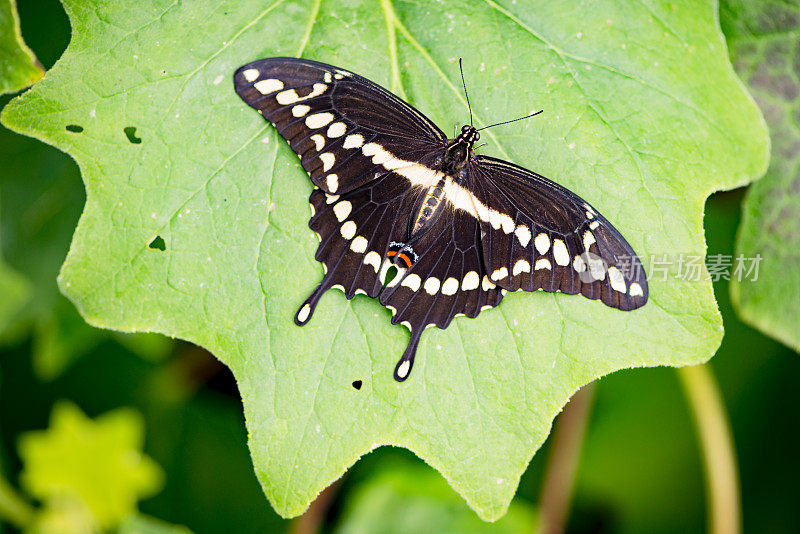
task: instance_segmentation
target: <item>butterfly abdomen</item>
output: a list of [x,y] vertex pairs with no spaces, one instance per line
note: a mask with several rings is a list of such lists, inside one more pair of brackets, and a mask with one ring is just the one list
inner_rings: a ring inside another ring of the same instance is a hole
[[412,237],[426,226],[426,225],[440,208],[445,197],[444,189],[446,180],[446,176],[440,173],[437,180],[428,189],[423,197],[421,202],[418,207],[411,233]]

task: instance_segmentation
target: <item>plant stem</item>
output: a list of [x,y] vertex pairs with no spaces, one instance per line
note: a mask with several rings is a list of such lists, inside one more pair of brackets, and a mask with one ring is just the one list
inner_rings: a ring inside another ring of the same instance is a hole
[[28,526],[32,519],[35,513],[34,508],[10,485],[6,479],[0,476],[0,518],[6,521],[21,530]]
[[311,504],[304,514],[294,519],[289,530],[290,534],[315,534],[320,532],[328,510],[335,497],[341,483],[341,479],[335,482],[322,491]]
[[715,534],[739,534],[741,530],[741,509],[738,470],[732,434],[725,409],[716,380],[708,364],[689,367],[684,367],[677,370],[690,406],[697,429],[699,444],[702,450],[706,477],[705,485],[708,505],[710,509],[708,516],[708,532]]
[[564,532],[569,513],[576,475],[586,428],[587,428],[595,387],[594,383],[589,383],[575,393],[560,415],[553,431],[551,450],[547,465],[540,499],[538,523],[536,530],[537,534],[556,534]]

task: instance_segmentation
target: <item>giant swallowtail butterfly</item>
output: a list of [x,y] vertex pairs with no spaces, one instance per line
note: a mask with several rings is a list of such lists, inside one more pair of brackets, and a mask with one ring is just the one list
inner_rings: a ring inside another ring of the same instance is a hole
[[[378,300],[393,312],[392,324],[403,324],[410,329],[410,340],[393,373],[397,382],[408,378],[422,332],[430,324],[445,329],[456,315],[477,316],[481,311],[498,305],[506,291],[543,291],[580,294],[621,310],[633,310],[647,303],[648,283],[635,253],[619,232],[586,201],[558,184],[512,163],[472,152],[480,133],[471,125],[464,126],[457,137],[450,139],[419,111],[375,83],[349,71],[311,60],[291,58],[267,58],[239,67],[234,76],[235,89],[241,98],[265,117],[289,143],[316,186],[309,199],[313,210],[309,225],[322,240],[315,256],[326,272],[321,282],[300,307],[294,321],[301,326],[309,321],[321,296],[330,288],[341,288],[349,299],[362,292]],[[389,267],[396,267],[396,275],[386,284]]]

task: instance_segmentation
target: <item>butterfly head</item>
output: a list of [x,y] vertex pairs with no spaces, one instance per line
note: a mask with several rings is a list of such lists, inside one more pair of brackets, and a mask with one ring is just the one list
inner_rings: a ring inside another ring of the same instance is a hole
[[464,125],[461,130],[461,132],[457,139],[458,142],[465,143],[469,146],[470,150],[472,147],[472,145],[480,139],[480,134],[477,129],[470,125]]

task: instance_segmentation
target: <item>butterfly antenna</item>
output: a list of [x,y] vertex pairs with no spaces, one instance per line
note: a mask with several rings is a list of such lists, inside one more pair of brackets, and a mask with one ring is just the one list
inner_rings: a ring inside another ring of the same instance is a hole
[[543,113],[543,109],[533,113],[526,116],[521,117],[511,120],[497,123],[478,129],[477,131],[485,130],[485,129],[500,125],[502,125],[530,118],[539,114]]
[[462,64],[462,60],[463,59],[459,58],[459,67],[461,75],[463,88],[464,88],[465,94],[470,116],[470,126],[474,125],[473,124],[473,117],[470,103],[466,86],[463,71]]

